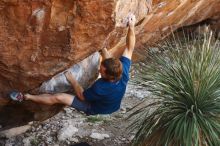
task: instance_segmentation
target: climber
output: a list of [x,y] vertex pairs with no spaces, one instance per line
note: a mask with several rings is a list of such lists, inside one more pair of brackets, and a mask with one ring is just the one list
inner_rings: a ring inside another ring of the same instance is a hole
[[[64,93],[50,94],[33,95],[29,94],[23,94],[20,92],[14,92],[16,91],[10,93],[10,98],[17,101],[30,100],[39,103],[50,105],[56,104],[58,103],[67,105],[72,107],[80,111],[82,111],[88,115],[103,114],[110,114],[116,111],[120,108],[121,101],[125,92],[126,88],[129,78],[129,71],[131,63],[131,59],[133,52],[135,44],[135,34],[134,30],[135,20],[135,16],[131,13],[127,18],[128,31],[126,38],[126,47],[123,51],[121,56],[120,51],[121,50],[112,49],[110,54],[106,48],[102,49],[100,53],[103,59],[101,63],[99,73],[100,71],[101,76],[92,86],[85,90],[81,87],[75,79],[71,72],[65,72],[65,76],[72,86],[76,94],[76,96]],[[112,57],[115,56],[119,56],[120,55],[120,59]]]

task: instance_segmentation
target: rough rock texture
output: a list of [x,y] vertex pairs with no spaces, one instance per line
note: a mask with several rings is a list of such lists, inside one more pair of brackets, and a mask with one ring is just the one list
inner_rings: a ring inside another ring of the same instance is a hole
[[[12,127],[26,123],[33,120],[44,120],[52,116],[61,110],[64,106],[60,105],[48,106],[35,103],[28,101],[23,102],[21,103],[13,102],[11,101],[6,104],[1,102],[0,107],[0,132],[2,129],[6,129],[12,126]],[[83,87],[87,87],[94,79],[97,75],[98,68],[99,62],[99,53],[95,53],[90,56],[69,68],[68,71],[70,71],[75,77]],[[49,80],[44,82],[41,86],[38,91],[41,93],[54,93],[70,91],[68,90],[72,89],[71,86],[64,76],[63,72],[61,72]]]
[[[109,47],[123,48],[125,45],[125,37],[126,29],[122,27],[125,25],[123,21],[128,12],[133,12],[137,18],[137,48],[141,48],[142,45],[146,43],[150,44],[164,38],[172,31],[180,27],[198,23],[205,19],[209,19],[218,22],[220,13],[220,0],[124,0],[46,0],[0,0],[0,46],[1,50],[0,55],[0,92],[3,98],[7,92],[13,89],[29,92],[39,87],[42,83],[58,73],[63,71],[78,62],[105,46]],[[36,118],[35,111],[37,110],[43,112],[39,116],[47,118],[60,110],[55,106],[50,107],[26,102],[23,104],[10,103],[2,98],[0,98],[0,111],[1,119],[0,124],[4,127],[8,125],[14,125],[16,122],[20,124]],[[9,117],[7,113],[14,109],[18,110],[16,116],[9,121]],[[26,112],[30,105],[33,110]],[[49,115],[43,113],[49,110]]]
[[[81,86],[85,88],[88,87],[89,83],[93,82],[94,80],[98,75],[99,64],[100,60],[100,56],[98,52],[96,52],[82,61],[81,61],[70,68],[67,70],[72,73],[72,74]],[[40,86],[39,91],[41,93],[57,93],[70,91],[72,88],[68,81],[67,80],[63,72],[62,72],[49,79],[51,80],[46,81]]]

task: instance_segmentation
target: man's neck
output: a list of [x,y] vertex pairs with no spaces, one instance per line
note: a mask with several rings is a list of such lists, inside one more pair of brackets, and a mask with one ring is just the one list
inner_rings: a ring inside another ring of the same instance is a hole
[[102,77],[102,79],[108,82],[113,82],[111,83],[116,82],[119,80],[109,80],[107,79]]

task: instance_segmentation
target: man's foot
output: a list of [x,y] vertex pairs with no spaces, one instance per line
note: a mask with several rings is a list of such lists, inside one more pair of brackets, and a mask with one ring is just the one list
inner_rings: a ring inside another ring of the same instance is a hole
[[31,96],[33,95],[27,93],[22,95],[24,96],[24,100],[31,100]]
[[9,93],[9,96],[12,100],[21,102],[25,99],[23,94],[21,92],[15,91],[13,91]]

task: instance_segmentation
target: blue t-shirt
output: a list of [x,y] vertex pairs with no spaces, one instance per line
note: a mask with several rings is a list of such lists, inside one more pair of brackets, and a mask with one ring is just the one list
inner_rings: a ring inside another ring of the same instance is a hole
[[85,101],[89,102],[91,106],[90,113],[91,114],[110,114],[116,111],[120,108],[121,101],[124,95],[126,90],[126,86],[128,82],[129,78],[129,71],[131,64],[131,60],[123,56],[120,59],[121,62],[123,67],[123,71],[122,76],[120,80],[115,82],[111,82],[107,81],[102,78],[98,79],[92,86],[84,91],[83,94],[85,98]]

